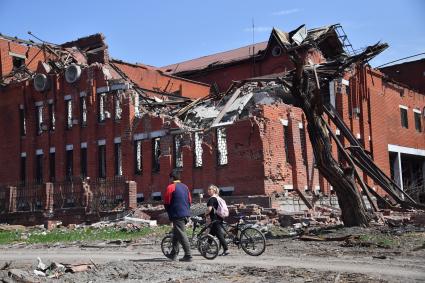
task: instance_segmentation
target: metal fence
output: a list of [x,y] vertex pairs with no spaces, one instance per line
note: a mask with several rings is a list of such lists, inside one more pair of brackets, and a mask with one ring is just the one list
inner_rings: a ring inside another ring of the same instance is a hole
[[58,181],[54,183],[53,196],[53,207],[56,211],[58,209],[69,208],[80,207],[84,206],[83,199],[83,194],[84,192],[82,186],[82,178],[73,178],[71,179],[62,181]]
[[55,181],[53,184],[53,194],[52,199],[48,199],[48,192],[46,192],[46,184],[35,181],[28,181],[16,183],[0,184],[0,213],[7,213],[8,207],[5,206],[10,201],[6,200],[9,190],[12,194],[15,190],[10,188],[16,188],[16,199],[12,199],[13,203],[9,204],[17,208],[13,211],[41,211],[45,209],[46,203],[53,201],[53,210],[59,210],[61,209],[85,207],[94,212],[124,211],[126,204],[124,200],[126,185],[125,177],[119,176],[109,179],[103,179],[87,180],[77,177],[61,181]]
[[97,179],[90,182],[92,195],[93,193],[92,208],[96,211],[120,211],[125,209],[125,203],[124,199],[125,187],[126,181],[124,177],[120,176],[115,177],[110,179]]

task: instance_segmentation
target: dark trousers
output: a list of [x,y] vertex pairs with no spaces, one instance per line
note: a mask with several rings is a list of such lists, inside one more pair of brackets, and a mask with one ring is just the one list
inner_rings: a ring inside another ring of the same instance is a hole
[[228,250],[228,246],[226,242],[224,237],[224,233],[222,223],[221,221],[215,221],[212,226],[210,232],[210,234],[217,237],[224,251],[226,251]]
[[186,256],[191,256],[191,253],[189,241],[187,236],[185,232],[185,226],[187,222],[188,221],[184,218],[177,218],[179,219],[174,219],[172,220],[173,226],[173,250],[177,250],[179,242],[180,243],[183,249]]

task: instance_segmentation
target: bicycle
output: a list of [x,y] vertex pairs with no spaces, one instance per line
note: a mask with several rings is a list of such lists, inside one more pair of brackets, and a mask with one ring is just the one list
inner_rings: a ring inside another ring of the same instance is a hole
[[[224,235],[225,239],[228,244],[235,244],[238,248],[242,248],[245,253],[252,256],[258,256],[265,252],[266,246],[266,240],[264,234],[258,229],[254,227],[250,224],[245,223],[244,216],[234,217],[239,220],[234,224],[230,224],[226,222],[223,222],[222,225],[224,231]],[[220,246],[221,249],[221,243]]]
[[[189,237],[189,241],[191,249],[197,248],[203,257],[209,260],[215,259],[218,255],[220,248],[219,244],[216,238],[209,234],[204,233],[207,229],[211,228],[212,223],[205,225],[206,221],[200,217],[195,216],[190,218],[193,224],[192,231],[192,235]],[[172,238],[173,236],[172,232],[170,232],[162,239],[161,244],[161,249],[164,255],[169,258],[171,257],[170,255],[173,250]],[[178,255],[179,251],[178,247],[176,251],[175,249],[173,254]],[[202,226],[204,225],[199,232],[195,233],[197,229]]]

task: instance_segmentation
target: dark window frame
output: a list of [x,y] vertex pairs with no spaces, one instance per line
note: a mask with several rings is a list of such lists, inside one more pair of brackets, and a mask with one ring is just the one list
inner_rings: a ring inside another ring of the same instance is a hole
[[285,155],[286,161],[288,164],[292,164],[292,160],[290,155],[289,146],[291,143],[289,128],[287,125],[284,125],[284,141]]
[[73,164],[74,160],[73,155],[73,149],[67,149],[66,151],[66,155],[65,160],[66,158],[65,167],[65,176],[67,180],[71,180],[73,176]]
[[49,155],[49,177],[50,181],[54,182],[56,177],[55,166],[55,161],[56,157],[55,156],[55,152],[50,152]]
[[404,128],[408,129],[408,110],[404,108],[400,107],[400,115],[401,123],[401,127]]
[[106,145],[98,145],[98,174],[99,178],[106,178]]
[[83,178],[87,177],[87,149],[86,147],[82,147],[80,150],[80,173]]
[[115,176],[121,176],[123,175],[122,160],[122,148],[121,143],[115,143],[114,146],[114,154],[115,172]]
[[420,133],[421,131],[422,133],[422,123],[421,118],[422,120],[421,113],[419,112],[414,112],[414,116],[415,126],[416,131]]
[[36,154],[35,163],[35,179],[37,184],[41,184],[43,181],[43,154]]

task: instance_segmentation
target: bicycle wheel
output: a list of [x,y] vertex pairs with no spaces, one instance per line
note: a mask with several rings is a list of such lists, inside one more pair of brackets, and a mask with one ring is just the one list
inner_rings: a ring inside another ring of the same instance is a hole
[[265,236],[257,229],[252,227],[248,227],[241,232],[240,239],[240,245],[246,254],[253,256],[258,256],[262,254],[265,250],[266,246],[265,240]]
[[[172,258],[171,254],[173,251],[172,235],[167,235],[162,239],[161,244],[161,249],[163,254],[168,258]],[[174,250],[175,256],[177,256],[179,252],[179,248],[178,245],[176,250]]]
[[211,260],[217,257],[219,252],[219,246],[218,242],[213,236],[209,235],[202,235],[198,240],[198,249],[202,256],[207,259]]

